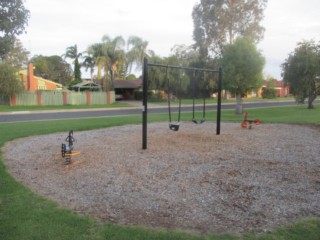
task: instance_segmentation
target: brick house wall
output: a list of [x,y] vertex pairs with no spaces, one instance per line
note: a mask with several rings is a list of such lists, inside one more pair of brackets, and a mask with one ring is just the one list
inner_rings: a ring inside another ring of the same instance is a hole
[[30,92],[34,92],[38,90],[60,90],[62,89],[62,85],[52,81],[44,79],[40,77],[34,76],[34,67],[32,63],[30,63],[27,68],[27,71],[21,71],[20,73],[22,82],[24,87],[26,91]]

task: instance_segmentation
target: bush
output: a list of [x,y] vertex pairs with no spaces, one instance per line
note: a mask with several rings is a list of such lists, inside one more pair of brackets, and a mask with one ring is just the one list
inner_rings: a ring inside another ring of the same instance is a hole
[[141,91],[136,91],[135,94],[135,100],[142,100],[143,96],[143,92]]
[[271,98],[276,98],[277,96],[277,89],[273,88],[263,88],[262,93],[262,98],[273,99]]
[[[135,94],[135,100],[142,100],[143,98],[143,92],[141,91],[136,91]],[[151,99],[155,97],[155,93],[151,90],[149,90],[148,93],[148,99]]]

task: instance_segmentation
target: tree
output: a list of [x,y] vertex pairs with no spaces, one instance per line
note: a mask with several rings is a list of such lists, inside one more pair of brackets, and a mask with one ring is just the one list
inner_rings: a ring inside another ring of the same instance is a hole
[[13,96],[14,95],[22,91],[23,87],[22,82],[17,73],[17,69],[9,65],[8,63],[3,62],[1,63],[0,64],[0,95],[7,97]]
[[171,51],[172,55],[176,57],[181,65],[185,66],[189,66],[191,62],[199,61],[201,58],[202,62],[205,61],[206,57],[201,56],[201,54],[199,54],[199,51],[196,51],[193,46],[188,46],[183,44],[181,45],[174,45],[171,49]]
[[117,75],[118,77],[122,69],[120,69],[123,64],[125,60],[125,50],[124,52],[125,41],[120,35],[112,39],[108,35],[104,35],[101,43],[97,43],[89,46],[87,52],[88,56],[92,57],[94,61],[98,68],[98,80],[102,80],[102,76],[101,72],[104,71],[104,75],[102,83],[102,87],[104,91],[108,90],[113,88],[114,84],[114,80]]
[[282,75],[284,80],[286,84],[290,86],[290,90],[293,95],[297,101],[303,103],[306,98],[308,98],[308,109],[314,109],[313,102],[320,93],[320,43],[316,44],[313,40],[309,41],[305,41],[298,43],[296,48],[295,48],[294,52],[290,53],[289,56],[282,65]]
[[16,39],[15,36],[22,34],[25,30],[25,26],[27,25],[29,17],[29,11],[24,7],[23,0],[1,0],[0,5],[0,58],[2,61],[4,57],[12,48]]
[[74,84],[78,83],[82,81],[81,76],[81,66],[79,62],[79,59],[82,55],[82,53],[79,53],[77,47],[77,45],[73,45],[75,46],[71,46],[66,49],[66,53],[64,55],[65,58],[69,58],[73,60],[74,68]]
[[[108,35],[104,35],[102,39],[103,43],[103,47],[102,50],[103,56],[102,56],[104,63],[105,74],[105,78],[107,89],[113,89],[114,85],[115,75],[119,73],[119,68],[125,60],[125,53],[124,51],[125,41],[122,36],[118,36],[112,39]],[[110,76],[110,82],[108,82],[108,76]]]
[[216,54],[221,55],[223,49],[226,44],[231,44],[239,37],[245,37],[257,42],[263,38],[264,28],[259,24],[263,18],[263,12],[267,4],[267,0],[241,0],[243,1],[235,0],[202,0],[195,5],[192,14],[194,25],[194,29],[193,36],[196,43],[195,44],[200,50],[205,55],[211,51]]
[[236,114],[242,114],[242,96],[248,93],[248,91],[257,90],[262,84],[262,73],[265,61],[263,56],[261,54],[257,49],[254,43],[250,40],[242,38],[238,38],[234,44],[227,45],[224,50],[223,55],[221,61],[221,65],[223,69],[223,85],[224,89],[229,91],[235,95],[237,100]]
[[[167,88],[166,85],[166,80],[165,71],[163,71],[163,69],[156,67],[147,68],[149,69],[148,79],[148,83],[149,89],[153,89],[164,90]],[[153,52],[148,58],[149,61],[152,62],[160,64],[169,64],[164,59],[157,55]],[[159,96],[158,96],[160,99],[160,92],[159,90]]]
[[20,69],[24,66],[27,66],[28,60],[28,56],[30,53],[30,52],[23,48],[22,43],[21,44],[20,40],[16,39],[16,42],[15,40],[14,45],[10,52],[9,52],[3,56],[3,60],[12,66],[16,67],[16,68]]
[[[85,60],[82,64],[88,69],[92,69],[92,75],[97,66],[97,79],[100,80],[104,90],[106,90],[106,84],[108,81],[108,87],[113,87],[113,83],[116,78],[120,79],[124,79],[132,73],[133,66],[135,66],[136,70],[142,67],[143,57],[150,53],[147,49],[148,42],[143,40],[139,37],[135,36],[130,36],[126,42],[121,35],[113,38],[107,35],[103,35],[102,42],[93,44],[88,47],[86,53]],[[89,68],[88,63],[90,66]]]
[[96,64],[94,57],[93,57],[89,54],[84,56],[84,61],[82,62],[82,66],[84,66],[86,71],[89,70],[90,70],[90,73],[91,79],[93,82],[93,77],[94,71]]
[[[100,82],[102,75],[101,73],[104,65],[104,61],[102,61],[103,51],[103,47],[102,43],[96,43],[94,44],[93,44],[88,47],[86,52],[87,54],[83,63],[84,67],[85,66],[87,65],[86,61],[89,61],[95,65],[91,68],[92,74],[93,75],[94,68],[96,65],[97,69],[97,78]],[[89,60],[86,60],[87,59]]]
[[147,52],[148,41],[145,41],[139,37],[135,36],[131,36],[128,38],[127,45],[128,50],[126,53],[128,72],[129,73],[133,72],[132,71],[132,67],[135,63],[136,66],[136,69],[140,69],[142,68],[143,60]]
[[66,86],[70,84],[72,76],[72,70],[70,64],[69,64],[61,57],[56,55],[52,56],[46,56],[38,55],[33,57],[30,61],[34,66],[35,67],[34,74],[43,78],[57,82]]

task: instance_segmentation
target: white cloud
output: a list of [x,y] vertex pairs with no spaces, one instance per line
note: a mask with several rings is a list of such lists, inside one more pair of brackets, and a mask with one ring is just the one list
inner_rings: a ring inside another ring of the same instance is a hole
[[266,58],[266,65],[265,70],[266,74],[271,75],[277,78],[281,79],[281,68],[280,66],[295,48],[298,42],[305,40],[309,40],[313,39],[319,42],[320,38],[320,22],[318,19],[318,11],[320,8],[320,1],[316,0],[304,0],[306,1],[298,0],[269,0],[268,6],[265,13],[265,17],[263,24],[266,29],[264,40],[259,45],[259,46]]
[[[100,41],[104,34],[114,37],[120,35],[127,39],[130,35],[136,35],[149,42],[149,48],[162,56],[166,56],[170,53],[170,49],[176,44],[192,44],[193,23],[191,14],[193,7],[199,0],[163,0],[159,1],[141,0],[119,0],[115,1],[101,0],[26,0],[26,6],[31,12],[27,34],[20,37],[23,43],[32,54],[53,55],[62,55],[67,47],[77,44],[80,51],[84,51],[89,45]],[[265,17],[263,24],[266,29],[264,40],[258,46],[266,58],[265,73],[280,78],[280,66],[299,41],[306,39],[320,40],[320,22],[318,18],[318,12],[320,8],[320,0],[269,0],[268,6],[265,12]]]

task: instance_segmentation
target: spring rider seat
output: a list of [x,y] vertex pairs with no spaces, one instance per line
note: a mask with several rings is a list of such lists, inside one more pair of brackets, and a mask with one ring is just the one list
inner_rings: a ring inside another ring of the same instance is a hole
[[248,119],[248,112],[246,112],[245,115],[244,119],[241,124],[242,128],[252,129],[252,125],[260,125],[261,123],[262,122],[258,119],[252,120]]
[[69,144],[67,145],[63,143],[62,142],[61,149],[61,154],[65,161],[64,163],[67,165],[71,163],[71,156],[74,156],[79,154],[81,152],[73,152],[74,147],[73,142],[74,144],[75,140],[73,136],[73,130],[70,130],[66,139],[64,140]]

